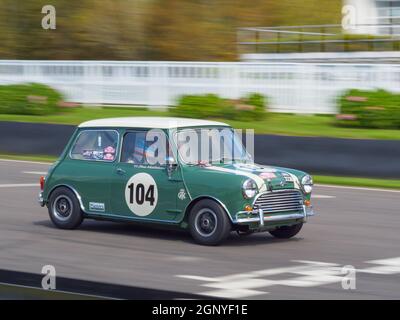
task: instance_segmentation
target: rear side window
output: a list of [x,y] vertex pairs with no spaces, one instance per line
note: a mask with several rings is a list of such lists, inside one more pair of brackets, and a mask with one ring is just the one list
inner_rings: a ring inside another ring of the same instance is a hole
[[87,130],[80,133],[73,146],[70,153],[70,157],[73,159],[93,161],[104,161],[111,162],[115,160],[116,156],[118,141],[118,133],[113,130]]

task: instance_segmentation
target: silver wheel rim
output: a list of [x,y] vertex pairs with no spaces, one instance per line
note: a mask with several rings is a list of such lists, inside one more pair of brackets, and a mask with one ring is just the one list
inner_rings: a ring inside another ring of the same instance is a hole
[[72,215],[73,207],[72,201],[69,197],[64,195],[60,195],[54,200],[52,210],[53,216],[57,218],[58,220],[63,221],[67,221],[70,217]]
[[217,228],[218,221],[215,212],[208,208],[203,208],[196,214],[195,221],[195,228],[198,233],[202,236],[204,237],[208,237],[212,236],[215,232]]

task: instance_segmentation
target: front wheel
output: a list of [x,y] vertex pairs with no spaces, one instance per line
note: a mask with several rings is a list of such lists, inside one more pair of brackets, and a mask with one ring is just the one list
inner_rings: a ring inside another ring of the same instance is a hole
[[300,232],[301,228],[302,230],[303,223],[301,223],[294,225],[290,226],[286,226],[280,227],[272,231],[270,231],[270,234],[277,238],[286,239],[292,238],[293,237]]
[[231,230],[231,224],[226,212],[219,204],[209,199],[205,199],[200,201],[194,205],[189,215],[189,229],[192,236],[197,243],[204,245],[218,245],[224,241],[228,237]]
[[61,229],[75,229],[81,224],[83,220],[83,216],[78,199],[73,192],[69,189],[64,187],[60,187],[53,191],[50,196],[48,209],[50,218],[54,225]]

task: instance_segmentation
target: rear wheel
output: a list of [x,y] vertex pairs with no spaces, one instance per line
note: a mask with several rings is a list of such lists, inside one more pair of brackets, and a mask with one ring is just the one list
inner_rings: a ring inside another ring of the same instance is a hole
[[289,226],[283,226],[276,229],[272,231],[269,231],[271,235],[272,235],[277,238],[286,239],[294,237],[295,235],[299,233],[302,228],[303,224],[304,223],[300,223],[295,225]]
[[217,245],[223,242],[228,237],[231,230],[231,224],[226,212],[219,204],[214,201],[207,199],[200,201],[194,205],[189,215],[189,229],[192,236],[197,243],[204,245]]
[[54,225],[62,229],[75,229],[82,223],[83,219],[83,215],[80,206],[79,202],[74,193],[69,189],[64,187],[60,187],[53,191],[50,196],[48,209],[50,218]]

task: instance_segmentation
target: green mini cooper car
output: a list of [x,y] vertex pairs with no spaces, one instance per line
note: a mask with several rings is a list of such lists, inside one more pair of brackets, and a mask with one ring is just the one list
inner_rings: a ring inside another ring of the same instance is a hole
[[309,216],[314,215],[310,201],[313,184],[311,176],[298,170],[253,164],[251,157],[242,144],[242,138],[228,124],[212,121],[178,118],[134,117],[92,120],[79,125],[60,157],[50,168],[46,176],[41,178],[40,206],[48,206],[49,216],[54,225],[63,229],[76,229],[85,218],[105,220],[151,223],[177,226],[188,230],[196,242],[207,245],[217,245],[227,238],[232,230],[243,236],[258,231],[268,231],[274,236],[280,238],[290,238],[298,233]]

